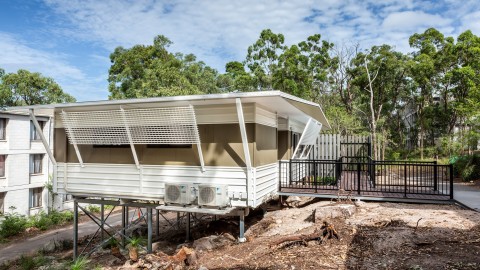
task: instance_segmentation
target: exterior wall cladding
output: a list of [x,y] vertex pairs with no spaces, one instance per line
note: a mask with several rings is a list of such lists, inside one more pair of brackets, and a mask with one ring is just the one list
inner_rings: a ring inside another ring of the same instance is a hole
[[[51,206],[51,198],[44,186],[48,181],[49,177],[52,173],[52,165],[41,141],[36,138],[32,138],[31,122],[28,115],[23,115],[0,113],[0,153],[0,160],[5,161],[1,164],[0,185],[0,212],[4,213],[15,212],[22,215],[32,215],[42,211],[47,211],[50,204]],[[49,117],[37,116],[37,120],[43,124],[43,134],[49,141],[49,145],[53,145],[51,121]],[[65,203],[59,198],[55,198],[55,203],[54,208],[58,210],[62,210],[69,207],[69,203]],[[35,165],[34,157],[38,158]]]

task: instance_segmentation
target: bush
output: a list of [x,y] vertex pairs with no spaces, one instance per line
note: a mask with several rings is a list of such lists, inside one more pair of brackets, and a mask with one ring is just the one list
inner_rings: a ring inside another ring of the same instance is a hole
[[59,224],[63,224],[67,222],[69,222],[73,220],[73,213],[70,211],[60,212],[56,211],[52,211],[49,215],[53,223],[53,224],[57,225]]
[[0,225],[0,238],[5,238],[16,235],[24,231],[27,227],[27,218],[23,216],[16,213],[7,213],[4,220]]
[[99,213],[100,211],[100,207],[96,205],[89,205],[85,208],[89,211],[93,213]]
[[19,264],[22,270],[31,270],[35,268],[36,266],[35,260],[31,257],[27,257],[22,255],[19,260]]
[[455,157],[450,160],[453,165],[454,169],[454,174],[461,177],[465,181],[469,181],[473,180],[480,179],[480,155],[476,154],[477,155],[465,156]]

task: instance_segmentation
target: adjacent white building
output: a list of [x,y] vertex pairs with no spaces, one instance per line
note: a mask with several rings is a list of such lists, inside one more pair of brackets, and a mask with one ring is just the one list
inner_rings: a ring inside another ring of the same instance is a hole
[[[46,154],[46,151],[39,135],[30,119],[29,115],[12,112],[0,112],[0,212],[3,213],[12,211],[24,215],[33,215],[43,210],[47,211],[49,205],[51,205],[51,197],[45,186],[52,174],[53,167]],[[53,140],[52,124],[51,117],[47,115],[38,115],[37,118],[42,129],[41,131],[51,143]],[[56,198],[55,209],[63,209],[63,198]]]

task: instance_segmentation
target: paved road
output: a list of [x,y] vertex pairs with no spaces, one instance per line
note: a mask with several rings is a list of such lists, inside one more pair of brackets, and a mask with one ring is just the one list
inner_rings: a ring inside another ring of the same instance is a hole
[[[73,225],[61,229],[50,231],[25,240],[21,242],[12,243],[9,245],[0,249],[0,263],[7,261],[13,260],[25,254],[31,254],[43,248],[45,244],[54,239],[59,240],[68,239],[73,240]],[[99,227],[92,221],[91,220],[78,224],[78,237],[80,238],[87,235],[94,234]],[[109,225],[114,226],[121,225],[121,212],[111,214],[107,221]]]
[[454,199],[475,210],[480,212],[480,189],[465,185],[463,185],[460,183],[454,183]]

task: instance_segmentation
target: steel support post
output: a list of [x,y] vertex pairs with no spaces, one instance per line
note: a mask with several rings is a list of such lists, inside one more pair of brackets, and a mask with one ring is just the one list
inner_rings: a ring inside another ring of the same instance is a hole
[[190,241],[190,221],[191,223],[190,218],[190,213],[187,212],[186,215],[186,242]]
[[[104,225],[105,221],[104,214],[104,205],[102,202],[100,209],[101,207],[100,211],[101,219],[101,239],[103,242],[104,238]],[[101,200],[103,201],[104,199],[102,198]]]
[[242,211],[239,217],[239,230],[240,232],[238,241],[240,242],[238,243],[242,243],[246,242],[246,239],[244,235],[245,229],[244,225],[245,221],[245,215],[243,211]]
[[157,238],[159,237],[160,229],[160,222],[159,211],[160,210],[156,209],[156,229],[155,227],[156,232],[156,236]]
[[126,223],[126,214],[125,210],[126,208],[123,204],[122,207],[122,232],[121,241],[122,247],[125,247],[125,235],[126,229],[125,231]]
[[148,207],[147,210],[147,225],[148,231],[147,238],[148,236],[147,249],[147,253],[152,253],[152,235],[153,231],[152,224],[152,208]]
[[78,204],[77,200],[74,200],[74,217],[73,224],[74,222],[73,231],[73,258],[74,260],[77,259],[78,251]]

